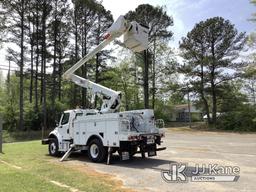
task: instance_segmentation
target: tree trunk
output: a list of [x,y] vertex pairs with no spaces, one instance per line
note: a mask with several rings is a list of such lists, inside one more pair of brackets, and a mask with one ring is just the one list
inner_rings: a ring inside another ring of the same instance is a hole
[[[137,72],[137,61],[133,62],[135,63],[134,66],[134,86],[137,86],[138,77]],[[134,96],[135,106],[139,106],[140,101],[139,96],[138,89],[136,89],[135,93],[134,91]]]
[[[33,52],[34,54],[33,46],[34,46],[32,34],[34,31],[34,23],[33,26],[33,30],[31,34],[31,28],[30,23],[31,23],[29,20],[29,28],[30,44],[30,56],[31,64],[30,83],[30,88],[29,99],[30,103],[32,103],[33,97]],[[29,15],[30,17],[30,14]]]
[[55,104],[55,100],[56,86],[56,57],[57,41],[57,15],[56,11],[57,13],[57,1],[55,1],[55,8],[54,29],[54,38],[53,55],[53,65],[52,80],[53,80],[52,82],[53,86],[52,93],[52,106],[53,108]]
[[21,34],[20,45],[21,49],[20,56],[20,99],[19,97],[20,102],[19,111],[20,109],[19,126],[19,130],[23,130],[24,128],[23,109],[23,91],[24,91],[23,84],[23,75],[24,57],[24,0],[21,0],[22,7],[21,10],[21,26],[20,24],[21,30]]
[[[87,53],[87,37],[86,28],[85,24],[83,25],[84,37],[82,43],[83,47],[82,48],[82,57],[84,57]],[[86,88],[82,88],[82,107],[85,108],[87,107],[87,90]],[[86,79],[87,79],[87,63],[85,63],[82,67],[82,77]]]
[[10,97],[10,72],[11,74],[10,66],[10,62],[11,62],[9,57],[9,64],[7,78],[7,89],[8,97]]
[[[96,62],[95,77],[95,83],[99,83],[99,75],[100,59],[100,53],[97,53],[96,56]],[[96,45],[99,45],[100,43],[100,30],[101,24],[100,26],[101,20],[100,15],[98,15],[98,25],[97,32],[96,41]],[[97,101],[98,99],[96,94],[95,96],[95,101],[94,106],[96,109],[97,105]]]
[[[97,53],[96,56],[96,63],[95,78],[95,83],[98,83],[99,79],[98,81],[99,78],[98,75],[99,77],[99,67],[100,63],[99,58],[99,53]],[[95,101],[94,106],[96,109],[97,105],[97,98],[98,100],[97,95],[95,95]]]
[[214,128],[216,125],[216,120],[217,106],[216,89],[214,81],[215,79],[215,51],[214,42],[216,41],[213,41],[211,45],[212,58],[213,58],[211,69],[210,78],[211,85],[212,99],[212,121]]
[[191,110],[190,97],[190,91],[188,86],[187,85],[187,90],[188,90],[187,94],[188,108],[189,122],[189,127],[191,128],[192,127],[191,122],[192,121],[191,116]]
[[57,5],[57,0],[55,0],[55,8],[54,12],[55,10],[54,17],[54,48],[53,52],[54,50],[53,57],[53,65],[52,82],[52,87],[53,85],[51,96],[51,103],[52,103],[51,105],[53,117],[54,120],[55,118],[55,107],[56,91],[56,71],[57,65],[56,60],[57,44],[58,43],[57,40],[58,27],[57,24],[57,10],[58,12],[57,8],[58,4]]
[[39,59],[39,16],[38,12],[39,12],[38,8],[38,4],[37,2],[36,9],[36,63],[35,80],[35,89],[34,87],[35,95],[35,110],[37,113],[38,109],[38,75]]
[[208,124],[211,124],[211,120],[209,111],[209,107],[207,99],[205,98],[204,89],[204,75],[203,66],[201,63],[201,73],[200,71],[201,75],[200,90],[201,97],[203,101],[204,107],[207,117]]
[[144,108],[147,109],[149,108],[149,85],[148,78],[149,74],[148,69],[149,68],[148,63],[148,50],[145,50],[144,53],[144,74],[143,78],[144,82],[143,89],[144,87]]
[[[78,60],[79,56],[78,39],[78,30],[77,15],[77,10],[75,9],[77,9],[75,6],[74,15],[75,31],[75,64]],[[74,83],[73,86],[73,105],[75,108],[78,104],[77,99],[77,91],[78,93],[77,87]]]
[[123,80],[123,85],[125,97],[125,110],[128,111],[129,109],[128,93],[127,87],[128,87],[127,83],[124,81]]
[[155,56],[156,52],[156,40],[154,37],[153,52],[153,64],[152,62],[153,67],[152,65],[153,70],[151,71],[153,71],[152,78],[152,109],[156,108],[155,107],[155,102],[156,86],[156,70],[155,72],[156,68],[155,66],[156,60],[155,62],[156,58]]
[[[43,83],[44,73],[43,75],[44,71],[44,55],[43,50],[44,52],[44,47],[43,42],[41,44],[41,65],[40,78],[41,82],[40,87],[41,85],[40,93],[41,91],[40,98],[40,104],[42,104],[43,100],[43,91],[44,81]],[[43,38],[45,37],[42,37],[42,41],[43,41]]]
[[213,72],[211,74],[211,83],[212,99],[212,122],[215,127],[216,125],[216,121],[217,121],[216,117],[217,111],[217,103],[216,92],[216,88],[214,82],[214,69]]
[[46,14],[46,0],[44,0],[43,7],[42,25],[42,63],[41,61],[42,65],[41,67],[42,71],[42,77],[41,75],[42,81],[41,81],[42,83],[42,106],[43,118],[42,133],[42,137],[44,137],[44,132],[47,127],[47,121],[46,104],[46,50]]
[[59,78],[58,76],[59,80],[58,85],[58,91],[59,89],[58,94],[58,98],[60,102],[61,100],[61,96],[62,92],[61,88],[62,80],[61,81],[62,70],[61,59],[62,61],[61,53],[58,54],[60,54],[58,63],[59,69],[59,73],[58,71]]
[[252,91],[252,95],[253,99],[251,100],[253,100],[253,104],[256,105],[256,93],[255,84],[255,80],[253,79],[251,83]]
[[[87,89],[86,88],[82,88],[82,107],[85,108],[87,107]],[[87,79],[87,69],[86,62],[83,67],[82,65],[82,77],[86,79]]]

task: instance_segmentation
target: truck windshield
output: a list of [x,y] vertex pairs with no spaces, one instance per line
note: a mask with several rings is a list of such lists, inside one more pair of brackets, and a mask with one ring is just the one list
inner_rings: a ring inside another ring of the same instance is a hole
[[67,124],[69,122],[69,118],[70,114],[68,113],[64,113],[62,118],[61,125]]

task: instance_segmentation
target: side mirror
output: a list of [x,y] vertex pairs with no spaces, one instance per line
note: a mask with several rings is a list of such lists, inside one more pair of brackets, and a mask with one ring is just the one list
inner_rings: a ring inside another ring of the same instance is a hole
[[59,125],[59,123],[56,119],[55,121],[56,127],[60,126]]

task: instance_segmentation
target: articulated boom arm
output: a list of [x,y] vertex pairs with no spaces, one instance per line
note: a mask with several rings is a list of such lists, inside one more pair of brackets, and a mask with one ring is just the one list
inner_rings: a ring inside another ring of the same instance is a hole
[[91,92],[96,95],[103,95],[103,104],[102,104],[100,112],[103,113],[112,112],[116,112],[118,109],[121,103],[121,92],[116,91],[95,83],[87,79],[85,79],[76,75],[72,74],[71,76],[71,80],[76,84],[82,87],[86,88]]
[[85,63],[88,61],[104,48],[109,44],[115,39],[119,37],[124,33],[125,33],[129,26],[130,26],[128,22],[125,20],[123,16],[120,16],[115,23],[114,22],[108,30],[107,33],[104,37],[105,40],[101,43],[85,56],[69,69],[63,74],[63,77],[66,79],[70,79],[70,75],[71,75],[79,68]]
[[128,22],[123,16],[119,16],[116,22],[115,21],[107,31],[107,33],[104,37],[104,41],[101,43],[69,69],[62,75],[65,79],[73,81],[76,84],[80,86],[88,89],[94,94],[100,94],[104,96],[103,101],[100,112],[104,113],[115,112],[117,111],[120,105],[121,101],[121,93],[108,88],[78,76],[73,73],[93,57],[105,47],[109,44],[114,40],[124,34],[124,45],[128,48],[134,51],[138,52],[146,49],[148,41],[148,29],[143,27],[136,22]]

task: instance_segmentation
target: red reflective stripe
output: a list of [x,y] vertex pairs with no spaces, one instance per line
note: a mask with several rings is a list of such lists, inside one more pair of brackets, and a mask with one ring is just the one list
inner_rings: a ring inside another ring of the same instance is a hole
[[104,39],[108,39],[111,35],[108,33],[104,36]]

